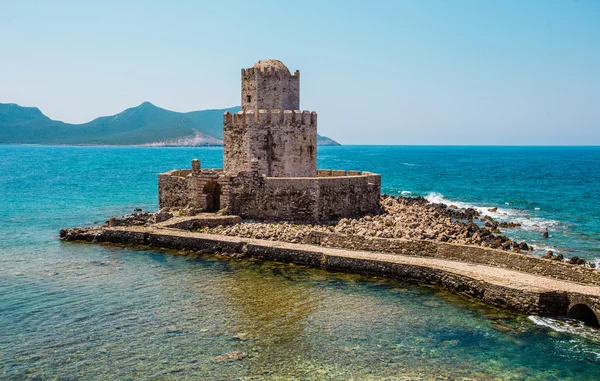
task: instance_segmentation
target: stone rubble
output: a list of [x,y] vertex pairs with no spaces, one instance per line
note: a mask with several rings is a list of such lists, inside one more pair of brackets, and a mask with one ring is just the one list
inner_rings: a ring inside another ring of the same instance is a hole
[[450,209],[444,204],[432,203],[421,197],[396,197],[385,195],[381,197],[381,214],[354,219],[345,218],[330,224],[300,224],[285,222],[272,223],[247,221],[233,226],[209,228],[201,228],[199,232],[297,243],[302,243],[309,232],[329,232],[368,237],[413,239],[481,246],[516,251],[516,252],[533,250],[526,242],[517,243],[489,228],[477,225],[473,220],[479,217],[479,211],[472,209]]

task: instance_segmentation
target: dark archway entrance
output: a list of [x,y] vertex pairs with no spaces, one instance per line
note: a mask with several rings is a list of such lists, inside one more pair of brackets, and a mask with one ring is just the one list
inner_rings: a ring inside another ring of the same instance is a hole
[[584,304],[577,304],[569,309],[568,313],[568,317],[582,321],[587,324],[594,327],[600,327],[600,324],[598,318],[592,309],[588,306]]
[[205,212],[216,212],[220,210],[220,205],[221,185],[215,181],[211,180],[203,187],[203,192],[206,196],[206,207]]

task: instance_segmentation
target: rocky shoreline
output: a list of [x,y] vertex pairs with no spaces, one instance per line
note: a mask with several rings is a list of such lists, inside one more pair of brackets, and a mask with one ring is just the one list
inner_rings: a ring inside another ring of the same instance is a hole
[[[361,237],[368,237],[431,241],[465,245],[471,245],[520,253],[530,252],[534,248],[525,242],[517,242],[501,234],[499,228],[516,228],[522,224],[515,222],[498,222],[488,215],[482,217],[478,210],[431,202],[422,197],[411,197],[382,195],[380,201],[381,208],[378,214],[355,219],[346,218],[328,223],[306,224],[277,221],[245,221],[232,225],[225,226],[201,227],[195,231],[204,233],[296,243],[303,243],[311,232],[338,233]],[[106,226],[147,226],[178,216],[192,215],[196,212],[192,207],[179,210],[161,210],[156,213],[136,213],[121,217],[111,217]],[[566,259],[561,254],[555,255],[550,250],[543,258],[594,268],[594,264],[577,257]]]

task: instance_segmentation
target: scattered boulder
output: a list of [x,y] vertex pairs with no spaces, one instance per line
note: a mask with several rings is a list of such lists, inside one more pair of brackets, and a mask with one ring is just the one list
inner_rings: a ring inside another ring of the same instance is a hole
[[562,261],[560,262],[564,261],[564,257],[563,254],[560,253],[558,254],[553,258],[551,259],[558,261]]
[[585,265],[586,261],[585,259],[581,258],[577,257],[579,256],[574,256],[568,260],[568,263],[578,265]]
[[147,225],[153,223],[154,214],[146,212],[142,213],[136,213],[122,216],[118,217],[112,216],[110,218],[105,224],[110,227],[119,226],[142,226]]
[[181,327],[175,326],[170,326],[166,328],[166,333],[171,334],[180,334],[184,333],[184,331]]
[[158,223],[166,221],[172,218],[174,216],[173,215],[168,208],[163,208],[156,213],[154,214],[153,219],[154,223]]
[[522,223],[518,222],[501,222],[497,225],[501,228],[516,228],[522,226]]

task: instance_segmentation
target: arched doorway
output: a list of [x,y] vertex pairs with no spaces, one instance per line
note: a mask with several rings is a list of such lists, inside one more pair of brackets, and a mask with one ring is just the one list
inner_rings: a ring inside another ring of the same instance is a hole
[[594,327],[600,327],[600,324],[598,318],[592,309],[588,306],[584,304],[577,304],[569,309],[568,313],[568,317],[582,321],[587,324]]
[[213,179],[204,185],[203,192],[206,196],[206,207],[205,211],[213,213],[220,210],[220,205],[221,185],[215,181]]

